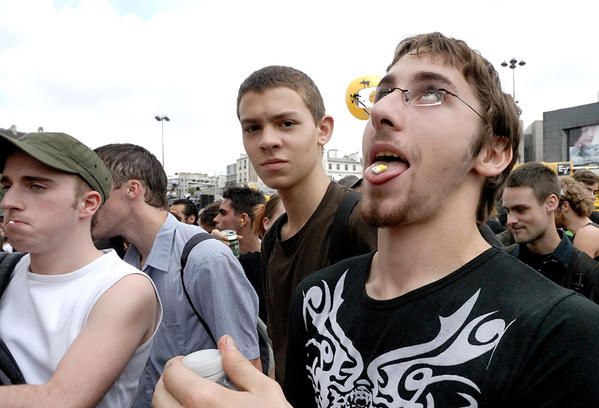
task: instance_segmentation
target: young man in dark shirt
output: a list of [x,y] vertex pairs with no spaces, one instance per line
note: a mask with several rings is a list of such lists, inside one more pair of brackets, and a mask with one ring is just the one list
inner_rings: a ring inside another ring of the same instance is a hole
[[502,197],[502,202],[508,213],[507,226],[517,243],[507,248],[508,252],[560,286],[575,290],[594,301],[599,301],[596,285],[599,279],[599,265],[586,254],[575,248],[569,238],[560,230],[556,229],[556,216],[565,197],[560,193],[561,187],[557,174],[541,163],[531,162],[518,167],[509,175]]
[[[398,45],[393,61],[379,85],[363,139],[365,167],[361,211],[369,223],[378,226],[378,252],[348,259],[310,276],[299,285],[292,300],[285,395],[294,407],[459,407],[593,407],[599,397],[599,358],[599,307],[570,291],[559,287],[503,251],[491,247],[480,234],[476,221],[484,219],[495,202],[496,194],[515,162],[520,133],[517,109],[510,96],[502,93],[498,75],[490,63],[463,42],[435,33],[406,38]],[[195,377],[176,360],[169,363],[155,398],[156,408],[168,407],[176,399],[194,402],[201,407],[290,407],[278,386],[260,375],[237,353],[229,336],[219,342],[227,375],[241,392],[226,390]]]
[[333,263],[336,254],[334,249],[339,241],[344,241],[346,257],[368,252],[376,246],[376,230],[364,223],[356,210],[350,212],[345,233],[337,235],[333,232],[334,219],[348,189],[330,181],[321,162],[324,146],[332,135],[334,125],[333,118],[326,114],[321,94],[315,84],[306,74],[291,67],[269,66],[254,72],[241,84],[238,95],[238,114],[242,129],[244,147],[258,175],[268,186],[277,190],[286,211],[272,227],[262,242],[262,261],[265,284],[265,298],[268,320],[267,324],[275,355],[275,373],[277,380],[282,383],[285,373],[284,365],[287,343],[287,322],[290,297],[297,284],[308,275]]

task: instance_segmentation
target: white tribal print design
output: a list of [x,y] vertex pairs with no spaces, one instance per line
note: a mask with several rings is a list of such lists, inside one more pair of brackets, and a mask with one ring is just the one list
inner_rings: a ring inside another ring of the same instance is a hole
[[[478,407],[476,396],[481,393],[476,383],[467,378],[457,375],[435,375],[435,368],[456,366],[477,358],[488,352],[492,353],[511,323],[507,324],[504,320],[492,317],[496,311],[476,317],[469,316],[480,294],[480,289],[462,306],[449,317],[439,316],[441,326],[438,335],[429,342],[396,349],[379,356],[365,368],[360,354],[337,322],[337,312],[345,300],[341,297],[347,270],[338,282],[332,294],[327,284],[323,280],[323,287],[312,287],[303,296],[303,316],[305,325],[312,324],[320,335],[307,341],[306,347],[308,359],[306,368],[314,389],[318,406],[336,408],[377,408],[381,407],[418,408],[435,408],[435,396],[427,388],[432,384],[440,382],[460,383],[460,390],[469,389],[469,393],[456,391],[464,400],[464,407]],[[475,344],[468,340],[475,339]]]

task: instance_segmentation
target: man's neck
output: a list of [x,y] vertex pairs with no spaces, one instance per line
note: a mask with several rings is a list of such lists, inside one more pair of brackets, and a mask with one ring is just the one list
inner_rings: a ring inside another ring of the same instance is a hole
[[[376,299],[391,299],[436,281],[452,273],[491,247],[480,234],[474,216],[476,209],[457,206],[453,212],[450,206],[445,206],[443,210],[423,221],[391,228],[380,228],[378,234],[378,251],[374,256],[366,286],[366,290],[369,296]],[[473,214],[469,218],[464,214]]]
[[287,222],[283,227],[281,235],[283,241],[296,234],[307,222],[313,214],[323,198],[331,181],[325,174],[321,167],[320,171],[316,171],[309,177],[305,178],[288,189],[279,189],[278,192],[287,214]]
[[141,256],[140,263],[140,267],[143,267],[148,257],[157,236],[169,213],[164,209],[159,209],[148,205],[144,203],[144,205],[134,211],[132,215],[132,221],[126,231],[123,232],[123,237],[132,244],[133,244]]
[[93,243],[90,232],[91,228],[88,223],[88,226],[80,231],[71,231],[67,239],[61,239],[57,237],[57,244],[52,248],[39,253],[32,251],[30,258],[30,270],[35,273],[46,275],[60,275],[76,271],[82,268],[101,256],[102,252],[96,249]]
[[260,251],[261,244],[260,240],[251,230],[251,225],[250,228],[244,227],[237,233],[243,237],[239,242],[240,248],[240,253],[242,254],[250,252],[256,252]]
[[555,225],[553,223],[541,237],[534,241],[526,244],[526,248],[527,248],[529,252],[539,255],[546,255],[552,253],[557,247],[560,243],[561,239],[558,233]]

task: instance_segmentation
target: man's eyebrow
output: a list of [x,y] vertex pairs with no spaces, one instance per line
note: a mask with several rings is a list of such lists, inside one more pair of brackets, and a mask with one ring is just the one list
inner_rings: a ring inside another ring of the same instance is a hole
[[[288,110],[284,111],[268,117],[269,122],[270,121],[276,121],[297,115],[299,111],[293,110]],[[255,118],[250,117],[246,118],[241,118],[240,121],[241,124],[249,124],[258,123],[263,122],[261,121],[263,120]]]
[[436,72],[426,71],[421,71],[416,73],[413,77],[415,81],[435,81],[440,82],[448,86],[454,86],[454,84],[445,76]]
[[393,83],[394,82],[391,75],[385,75],[379,82],[377,86],[391,86]]
[[[423,81],[435,81],[440,82],[445,85],[455,87],[453,83],[445,76],[436,72],[430,71],[420,71],[415,73],[412,77],[412,81],[420,82]],[[393,75],[389,74],[383,77],[379,82],[378,86],[382,86],[389,87],[393,86],[395,82]]]

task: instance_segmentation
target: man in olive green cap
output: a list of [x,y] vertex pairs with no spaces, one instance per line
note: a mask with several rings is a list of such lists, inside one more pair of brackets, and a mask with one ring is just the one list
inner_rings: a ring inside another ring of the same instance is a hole
[[28,254],[22,257],[12,272],[12,277],[0,300],[0,335],[19,367],[23,378],[15,381],[27,384],[0,388],[0,400],[3,406],[20,407],[43,406],[84,406],[121,407],[130,405],[150,349],[150,341],[161,319],[161,306],[151,279],[121,260],[113,251],[101,252],[94,247],[91,235],[91,219],[108,197],[111,187],[111,176],[104,164],[92,150],[74,138],[63,133],[29,133],[18,139],[0,135],[0,162],[1,184],[5,194],[0,204],[4,214],[3,226],[12,245],[17,249]]

